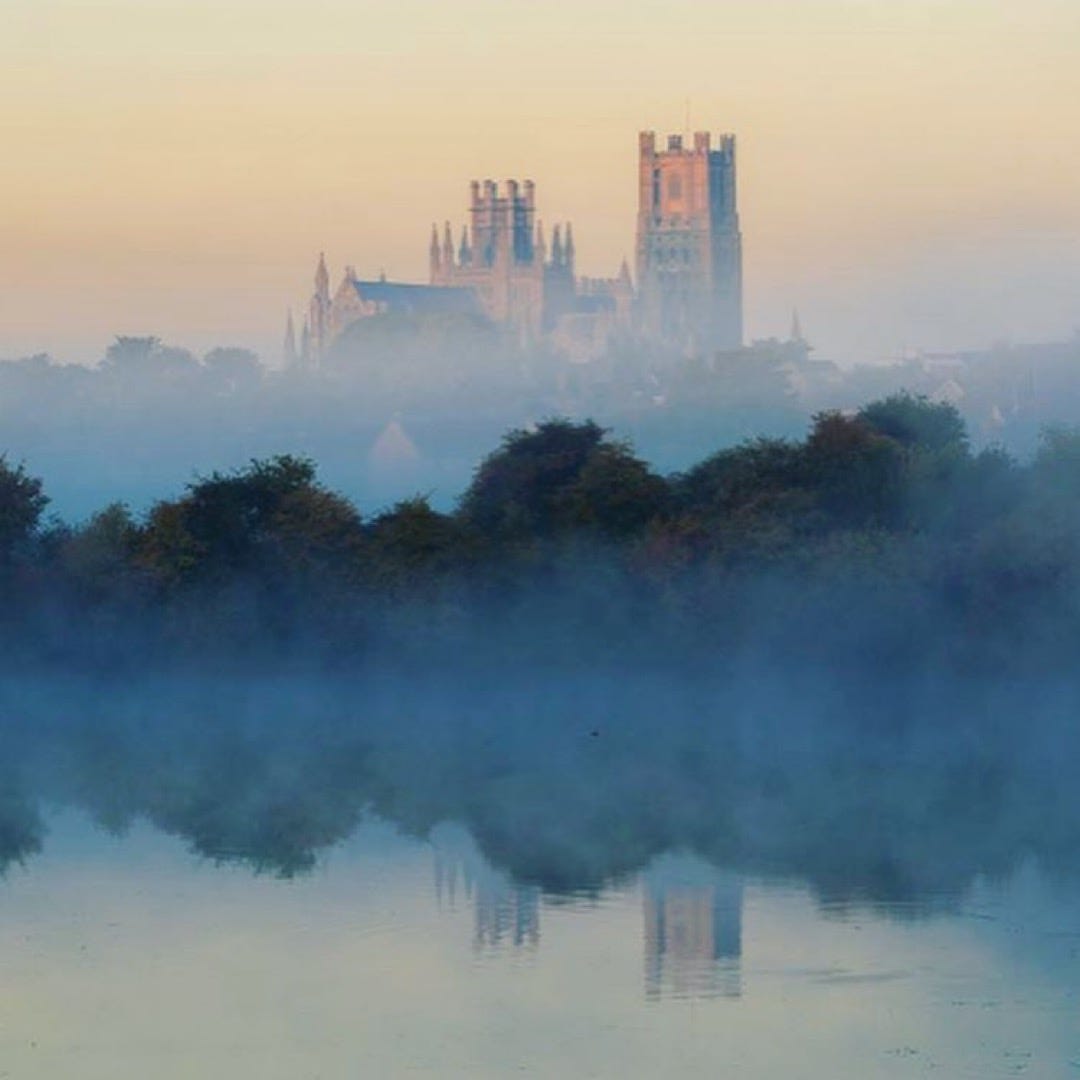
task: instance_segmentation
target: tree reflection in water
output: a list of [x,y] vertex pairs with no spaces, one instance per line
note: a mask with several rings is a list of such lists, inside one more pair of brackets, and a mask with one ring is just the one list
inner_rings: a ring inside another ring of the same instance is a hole
[[[991,690],[939,693],[936,706],[906,699],[902,724],[882,713],[867,721],[863,702],[844,715],[829,696],[774,699],[756,688],[753,700],[699,685],[675,688],[625,676],[590,689],[571,680],[474,682],[467,694],[435,679],[411,683],[199,682],[79,686],[22,693],[19,712],[8,710],[3,731],[7,753],[0,781],[0,857],[5,865],[34,856],[43,844],[42,805],[74,805],[114,833],[138,818],[185,840],[198,855],[286,877],[311,871],[322,851],[347,837],[363,819],[382,818],[421,838],[446,821],[464,826],[486,861],[518,889],[511,901],[492,892],[491,909],[477,924],[478,942],[504,934],[529,939],[538,894],[593,893],[629,877],[666,852],[689,851],[716,869],[804,880],[831,906],[881,900],[913,913],[954,900],[979,876],[1004,876],[1029,859],[1051,875],[1074,876],[1080,856],[1080,796],[1067,765],[1076,742],[1066,701],[987,703]],[[738,934],[684,906],[676,890],[652,902],[655,934],[669,933],[672,918],[713,938],[721,956]]]

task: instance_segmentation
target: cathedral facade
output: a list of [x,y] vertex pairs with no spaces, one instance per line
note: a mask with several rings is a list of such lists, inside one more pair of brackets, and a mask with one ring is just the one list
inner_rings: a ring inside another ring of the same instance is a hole
[[693,352],[734,348],[742,344],[741,237],[736,206],[734,136],[724,135],[714,150],[708,133],[695,133],[692,146],[684,149],[681,136],[669,136],[665,151],[657,151],[655,132],[642,132],[639,137],[639,200],[636,253],[637,289],[625,260],[615,278],[579,278],[572,225],[555,225],[549,244],[537,214],[535,184],[508,180],[502,189],[492,180],[471,182],[467,220],[456,241],[449,222],[432,228],[429,246],[429,280],[425,285],[362,279],[349,267],[333,294],[325,261],[321,256],[299,345],[289,316],[285,360],[317,365],[347,327],[362,319],[391,313],[416,318],[456,314],[481,318],[508,331],[524,348],[544,344],[573,361],[586,362],[602,354],[617,335]]

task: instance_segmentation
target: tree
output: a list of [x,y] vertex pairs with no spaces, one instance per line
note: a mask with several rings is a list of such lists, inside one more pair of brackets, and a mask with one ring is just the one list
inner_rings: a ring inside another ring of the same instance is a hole
[[360,539],[360,519],[354,508],[345,500],[322,487],[316,482],[314,465],[307,460],[287,455],[252,462],[247,469],[226,475],[218,473],[189,485],[187,496],[177,502],[157,504],[151,512],[140,546],[140,559],[162,582],[173,583],[191,579],[226,581],[241,574],[257,573],[265,577],[298,575],[318,567],[329,571],[347,566]]
[[729,513],[752,504],[762,505],[803,486],[804,475],[802,447],[784,439],[758,438],[714,454],[675,480],[674,486],[678,505],[684,510],[707,518]]
[[876,431],[861,417],[849,417],[837,412],[827,412],[816,415],[805,449],[807,487],[815,494],[818,506],[826,514],[829,524],[846,528],[887,527],[898,524],[903,502],[903,457],[901,445],[895,440]]
[[107,349],[102,365],[106,369],[121,375],[146,372],[150,369],[154,356],[161,345],[160,339],[154,336],[117,336],[114,341]]
[[921,395],[915,395],[902,391],[866,405],[858,412],[858,418],[878,433],[892,439],[909,450],[940,451],[951,449],[967,451],[968,437],[963,419],[954,405],[944,402],[936,403]]
[[133,568],[133,558],[138,544],[139,530],[125,504],[113,503],[96,513],[83,527],[69,531],[60,545],[60,556],[64,570],[80,591],[96,599],[117,598],[130,580]]
[[530,431],[514,430],[504,437],[501,447],[482,462],[460,504],[459,516],[467,525],[492,538],[542,540],[577,530],[593,531],[606,536],[620,536],[639,528],[664,508],[668,495],[665,481],[651,473],[625,443],[608,439],[605,430],[591,420],[580,423],[559,419],[546,421]]
[[163,378],[174,379],[195,374],[198,370],[198,363],[189,351],[178,347],[163,345],[159,338],[152,336],[118,336],[108,348],[102,365],[104,369],[126,379],[139,377],[159,379]]
[[610,539],[622,538],[641,532],[649,522],[666,514],[670,503],[670,491],[666,482],[652,472],[645,463],[632,454],[625,443],[605,441],[598,445],[589,457],[566,496],[567,513],[575,527],[593,529]]
[[203,358],[203,366],[207,374],[220,388],[224,392],[234,392],[239,389],[251,387],[258,383],[262,374],[262,368],[257,355],[249,349],[234,347],[219,347],[209,351]]
[[1060,494],[1077,495],[1080,491],[1080,428],[1055,424],[1042,430],[1034,463],[1035,474],[1041,483],[1054,486]]
[[466,540],[461,527],[454,518],[433,509],[426,498],[418,496],[398,503],[390,510],[380,515],[368,526],[364,560],[366,575],[378,588],[423,588],[444,578],[463,563],[467,552]]
[[12,467],[4,455],[0,455],[0,558],[8,560],[20,546],[29,540],[38,528],[41,516],[49,500],[43,493],[41,480],[27,474],[22,464]]

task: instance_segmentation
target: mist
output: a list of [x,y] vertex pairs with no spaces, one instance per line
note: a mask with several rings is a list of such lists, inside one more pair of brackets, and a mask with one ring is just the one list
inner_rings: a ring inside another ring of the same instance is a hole
[[742,351],[704,361],[616,340],[598,359],[580,364],[547,349],[524,350],[492,327],[454,320],[414,322],[384,318],[354,326],[318,369],[281,369],[240,346],[222,345],[200,355],[149,337],[118,337],[93,368],[42,354],[0,362],[0,452],[47,480],[51,512],[67,522],[82,521],[108,502],[121,501],[140,514],[159,498],[178,495],[197,476],[242,467],[252,460],[287,452],[317,461],[324,480],[369,515],[420,492],[446,510],[466,487],[479,460],[510,427],[526,427],[553,416],[592,418],[628,439],[657,470],[668,473],[688,468],[710,452],[758,436],[799,438],[809,429],[814,414],[829,409],[856,410],[870,400],[903,390],[957,406],[976,446],[1000,445],[1023,460],[1032,457],[1045,426],[1080,423],[1080,397],[1073,374],[1080,357],[1077,338],[1039,344],[1003,344],[980,350],[913,354],[893,363],[838,367],[804,341],[768,339]]
[[[83,524],[48,523],[43,485],[20,466],[4,466],[4,758],[1,836],[7,862],[31,861],[48,843],[46,807],[75,806],[114,832],[142,820],[183,839],[198,856],[284,876],[307,873],[364,820],[383,820],[418,838],[449,822],[466,828],[493,866],[555,895],[602,890],[670,851],[688,851],[721,869],[804,881],[829,903],[895,900],[932,909],[958,900],[977,880],[1006,877],[1034,861],[1047,876],[1074,879],[1080,810],[1068,764],[1077,750],[1075,640],[1080,619],[1076,432],[1049,428],[1028,462],[973,444],[956,407],[901,393],[863,406],[857,414],[818,413],[805,437],[747,439],[667,476],[593,421],[551,420],[507,433],[445,511],[418,496],[368,516],[323,481],[310,461],[280,456],[200,477],[136,515],[111,502]],[[233,356],[227,400],[270,379],[245,357]],[[177,383],[149,383],[133,413],[178,395]],[[223,377],[180,357],[177,381]]]

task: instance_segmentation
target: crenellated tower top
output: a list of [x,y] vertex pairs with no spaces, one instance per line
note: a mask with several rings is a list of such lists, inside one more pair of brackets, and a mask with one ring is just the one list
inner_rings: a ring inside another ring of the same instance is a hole
[[640,292],[640,329],[649,337],[699,351],[739,346],[742,340],[742,286],[741,237],[736,194],[735,136],[722,133],[715,141],[708,131],[695,131],[688,141],[680,134],[667,135],[665,149],[659,149],[655,131],[639,132],[639,200],[635,274]]

